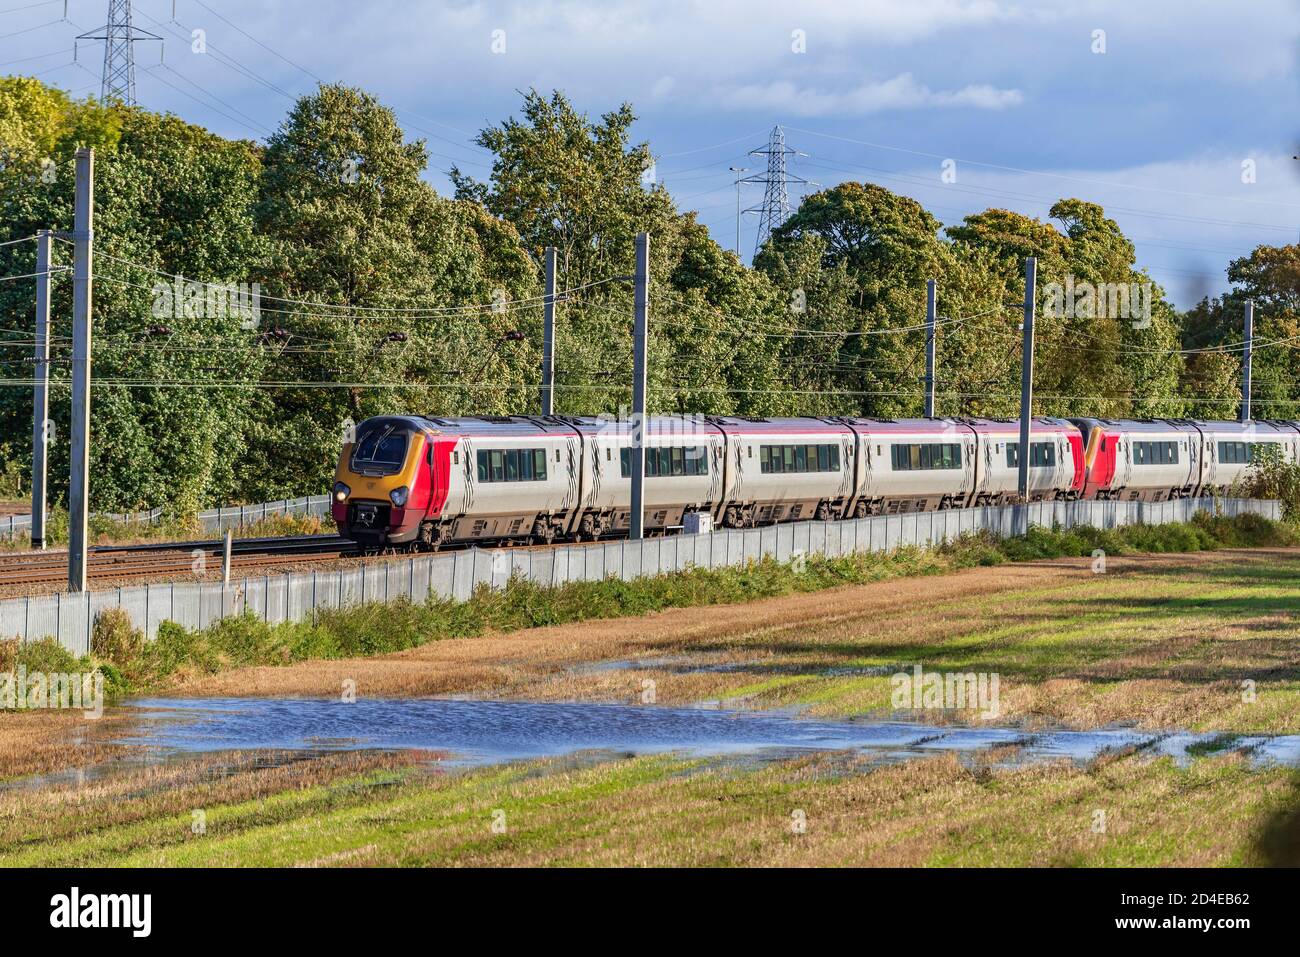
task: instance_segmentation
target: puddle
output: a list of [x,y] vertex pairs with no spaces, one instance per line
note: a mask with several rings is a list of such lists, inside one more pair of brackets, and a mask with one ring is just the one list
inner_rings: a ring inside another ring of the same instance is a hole
[[[591,752],[610,754],[678,753],[691,756],[732,756],[774,760],[817,751],[855,751],[885,763],[941,753],[973,757],[997,748],[1012,748],[1003,765],[1063,759],[1085,764],[1106,753],[1134,747],[1155,756],[1168,755],[1185,765],[1222,734],[1156,733],[1115,727],[1090,731],[1039,730],[991,726],[938,726],[906,721],[818,721],[782,713],[607,704],[477,700],[460,698],[414,699],[367,699],[348,704],[335,699],[147,699],[130,703],[141,720],[132,733],[118,740],[167,754],[256,749],[319,751],[360,749],[413,750],[448,753],[453,764],[478,764]],[[1215,753],[1239,751],[1256,764],[1276,763],[1300,767],[1300,736],[1240,737]]]

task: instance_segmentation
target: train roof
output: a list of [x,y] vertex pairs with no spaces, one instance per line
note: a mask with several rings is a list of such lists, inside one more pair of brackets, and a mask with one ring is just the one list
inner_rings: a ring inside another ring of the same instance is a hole
[[1100,426],[1119,429],[1128,432],[1187,432],[1197,429],[1209,432],[1246,435],[1260,432],[1269,433],[1282,433],[1300,429],[1300,423],[1277,420],[1255,420],[1244,422],[1233,420],[1207,420],[1172,418],[1150,419],[1113,419],[1082,417],[1071,420],[1091,427]]
[[[967,427],[977,432],[990,433],[1019,432],[1019,419],[995,419],[971,417],[883,419],[852,417],[844,420],[874,433],[905,432],[947,431],[960,427]],[[1057,431],[1075,430],[1075,426],[1067,420],[1058,418],[1037,416],[1031,420],[1035,429],[1040,432],[1046,429]]]
[[359,427],[372,423],[393,422],[400,423],[415,430],[426,430],[440,434],[486,436],[505,436],[572,435],[576,431],[573,426],[558,419],[547,419],[531,416],[490,416],[450,418],[415,415],[376,416],[363,422]]

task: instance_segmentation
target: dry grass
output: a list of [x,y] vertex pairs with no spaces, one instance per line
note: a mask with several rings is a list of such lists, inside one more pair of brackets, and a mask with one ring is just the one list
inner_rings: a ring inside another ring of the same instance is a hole
[[[1201,759],[1186,770],[1131,754],[1082,769],[1064,763],[1015,769],[963,764],[951,755],[873,768],[846,754],[823,754],[744,771],[729,765],[660,757],[577,765],[557,759],[449,774],[390,764],[397,759],[352,754],[275,767],[221,766],[209,759],[144,771],[105,786],[0,796],[0,864],[30,866],[108,864],[143,866],[611,865],[878,866],[957,865],[1240,865],[1266,862],[1257,840],[1294,792],[1288,773],[1279,770],[1251,771],[1236,757]],[[194,834],[194,810],[204,810],[204,833]],[[1097,811],[1105,811],[1105,829],[1097,831]]]
[[97,720],[88,720],[81,711],[47,711],[0,711],[0,782],[41,774],[47,774],[100,764],[123,758],[127,752],[126,748],[108,741],[131,723],[125,715],[108,713]]
[[[1000,673],[1003,718],[1090,727],[1128,721],[1155,728],[1181,727],[1300,733],[1300,646],[1293,638],[1299,612],[1300,551],[1278,549],[1112,559],[1106,575],[1093,575],[1089,561],[1070,559],[972,569],[940,577],[902,579],[726,606],[675,609],[639,618],[608,620],[437,642],[388,656],[243,669],[177,681],[168,691],[187,695],[332,696],[350,679],[364,696],[410,696],[468,693],[550,700],[639,700],[645,678],[654,679],[659,704],[717,700],[738,707],[800,706],[817,715],[840,716],[891,710],[889,674],[917,663],[929,669]],[[1243,703],[1241,680],[1256,681],[1257,702]],[[629,659],[626,668],[590,669],[593,662]],[[969,717],[944,713],[939,721]]]
[[[123,727],[56,712],[0,714],[0,778],[103,764],[90,774],[0,789],[0,865],[739,865],[1240,865],[1300,862],[1300,786],[1292,769],[1252,767],[1236,753],[1197,758],[1184,768],[1137,753],[1107,756],[1083,768],[1065,762],[1016,766],[1014,747],[964,761],[949,755],[878,767],[853,754],[830,753],[757,765],[666,756],[621,760],[567,758],[443,773],[436,754],[207,755],[142,766],[108,740]],[[972,569],[940,578],[911,578],[758,601],[437,642],[391,656],[238,670],[176,682],[173,694],[335,696],[345,678],[357,680],[359,695],[480,694],[539,699],[635,700],[650,676],[664,705],[713,699],[754,707],[796,705],[818,714],[843,715],[888,709],[888,667],[1000,671],[1004,718],[1092,726],[1128,720],[1145,726],[1300,732],[1300,551],[1286,549],[1110,560],[1106,575],[1093,575],[1086,559]],[[1241,676],[1257,681],[1257,703],[1241,701]],[[491,830],[495,811],[504,812],[505,834]],[[592,668],[592,664],[624,659],[631,667]],[[805,834],[792,828],[796,810],[808,821]],[[205,831],[194,833],[195,811],[203,811]]]

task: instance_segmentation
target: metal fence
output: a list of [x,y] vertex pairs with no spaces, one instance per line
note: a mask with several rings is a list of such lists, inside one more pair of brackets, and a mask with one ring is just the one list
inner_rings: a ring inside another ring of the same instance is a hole
[[[293,515],[326,517],[330,509],[330,496],[325,494],[248,505],[224,507],[198,512],[197,518],[205,531],[223,532],[228,528],[240,528],[272,516]],[[95,517],[123,524],[154,524],[164,516],[162,508],[144,511],[120,513],[95,513]],[[0,517],[0,537],[11,537],[31,530],[31,514]]]
[[220,582],[166,583],[77,594],[57,594],[0,601],[0,635],[30,640],[54,635],[75,654],[87,653],[93,621],[101,610],[121,607],[152,640],[161,622],[170,620],[189,628],[203,628],[227,616],[250,612],[272,623],[310,619],[318,609],[335,609],[367,602],[424,601],[430,596],[466,601],[479,586],[502,588],[515,576],[545,586],[610,578],[631,579],[689,569],[738,566],[767,557],[789,562],[801,555],[837,556],[855,553],[891,551],[904,546],[935,546],[981,529],[1001,538],[1024,534],[1030,525],[1111,528],[1134,524],[1156,525],[1189,521],[1200,510],[1231,517],[1250,513],[1276,519],[1281,514],[1277,501],[1200,499],[1157,503],[1077,501],[930,512],[835,522],[804,522],[750,529],[538,549],[474,549],[308,573],[293,573]]

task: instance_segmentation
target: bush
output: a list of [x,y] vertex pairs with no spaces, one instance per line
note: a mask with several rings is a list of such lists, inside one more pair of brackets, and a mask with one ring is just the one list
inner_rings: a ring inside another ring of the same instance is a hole
[[121,666],[139,657],[144,645],[144,634],[133,626],[130,616],[125,610],[118,608],[104,609],[96,615],[91,637],[91,652],[95,658]]
[[234,666],[288,662],[288,655],[271,640],[275,629],[250,611],[246,611],[242,616],[222,619],[206,631],[208,649],[221,666]]
[[1300,522],[1300,463],[1285,462],[1278,448],[1265,445],[1255,447],[1251,466],[1241,486],[1241,492],[1248,497],[1279,500],[1283,521]]
[[182,669],[190,668],[209,673],[215,672],[219,666],[219,661],[201,633],[193,632],[174,622],[164,621],[159,626],[156,638],[145,645],[141,660],[142,669],[149,677],[158,678],[168,676]]
[[63,673],[81,670],[82,662],[51,636],[35,641],[27,642],[21,645],[16,655],[16,665],[24,666],[28,672]]

